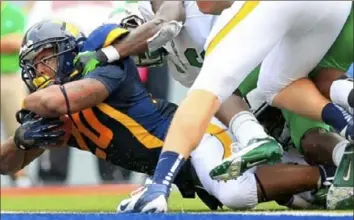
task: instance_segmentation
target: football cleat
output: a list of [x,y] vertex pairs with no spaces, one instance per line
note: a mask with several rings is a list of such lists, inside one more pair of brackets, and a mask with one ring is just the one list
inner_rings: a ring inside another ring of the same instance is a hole
[[343,156],[335,174],[333,183],[330,187],[327,197],[327,209],[352,209],[354,206],[354,145],[349,143],[344,152]]
[[280,144],[276,142],[273,138],[269,137],[269,138],[258,139],[254,139],[250,141],[249,145],[238,152],[232,155],[221,162],[221,164],[214,168],[210,173],[210,177],[214,180],[221,180],[225,181],[233,179],[237,179],[241,175],[247,170],[260,165],[265,164],[272,165],[280,162],[283,154],[283,150]]
[[140,188],[132,193],[129,199],[125,199],[119,204],[117,208],[117,212],[122,213],[164,213],[168,211],[168,204],[167,202],[170,190],[171,189],[167,185],[154,183],[152,184],[148,184]]

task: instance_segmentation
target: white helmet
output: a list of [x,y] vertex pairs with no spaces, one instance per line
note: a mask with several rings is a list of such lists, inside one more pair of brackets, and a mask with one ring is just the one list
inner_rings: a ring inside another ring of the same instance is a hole
[[[146,21],[141,13],[137,7],[119,7],[109,15],[109,19],[104,23],[114,23],[120,25],[121,27],[130,31],[145,23]],[[137,66],[142,67],[146,67],[159,66],[163,65],[164,57],[168,54],[164,48],[159,48],[158,50],[146,52],[137,56],[133,56],[135,62]]]

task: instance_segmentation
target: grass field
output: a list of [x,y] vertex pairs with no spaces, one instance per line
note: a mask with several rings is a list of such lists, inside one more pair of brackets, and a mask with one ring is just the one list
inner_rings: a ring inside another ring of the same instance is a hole
[[[81,212],[113,212],[120,201],[128,197],[130,191],[137,188],[139,186],[125,186],[117,187],[109,185],[103,185],[105,186],[91,187],[69,187],[65,188],[59,187],[35,188],[27,189],[1,189],[1,211],[45,211],[49,212],[58,211]],[[183,199],[178,192],[173,192],[169,201],[171,211],[178,212],[184,211],[189,212],[205,212],[209,210],[198,198],[194,199]],[[266,203],[258,206],[256,210],[284,210],[285,208],[273,203]]]
[[211,212],[198,198],[194,199],[182,199],[178,192],[172,192],[169,202],[170,210],[174,213],[146,215],[142,214],[119,214],[115,213],[116,206],[124,199],[128,197],[130,192],[140,186],[133,185],[101,185],[99,186],[54,187],[42,187],[25,189],[7,188],[1,188],[1,220],[78,220],[82,219],[91,220],[154,220],[192,220],[196,219],[207,220],[223,220],[227,219],[248,220],[353,220],[353,211],[329,212],[324,210],[298,211],[289,210],[272,202],[259,205],[256,209],[248,212],[242,211],[231,211],[227,209],[221,210],[216,213]]
[[[25,189],[15,188],[1,188],[1,211],[30,212],[114,212],[120,201],[128,197],[131,191],[140,187],[136,185],[100,185],[98,186],[84,186],[62,187],[41,187]],[[183,199],[178,192],[172,192],[169,202],[169,207],[172,212],[208,212],[209,210],[198,198],[194,199]],[[262,211],[285,211],[288,209],[278,205],[274,202],[259,204],[253,212]],[[346,211],[341,211],[341,213],[354,213],[350,210]],[[315,211],[319,211],[324,213],[329,212],[324,210],[312,210]],[[231,212],[226,208],[220,212]]]

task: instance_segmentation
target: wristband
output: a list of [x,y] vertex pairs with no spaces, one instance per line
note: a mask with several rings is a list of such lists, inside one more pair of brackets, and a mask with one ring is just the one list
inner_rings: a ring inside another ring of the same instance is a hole
[[101,50],[105,55],[107,58],[108,63],[110,63],[116,61],[120,59],[120,55],[116,49],[111,45],[109,46],[101,49]]

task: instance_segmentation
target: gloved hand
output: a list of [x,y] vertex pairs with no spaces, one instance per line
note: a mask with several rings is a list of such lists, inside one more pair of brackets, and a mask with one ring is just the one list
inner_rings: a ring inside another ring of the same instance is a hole
[[17,147],[22,150],[28,150],[33,148],[37,148],[47,146],[57,146],[63,144],[64,138],[66,133],[63,127],[64,122],[58,118],[43,118],[30,112],[23,117],[21,126],[15,131],[14,141]]
[[75,57],[74,62],[75,67],[81,74],[85,75],[90,72],[96,69],[97,66],[102,66],[108,64],[108,59],[106,55],[100,50],[96,50],[98,51],[89,51],[80,53]]

